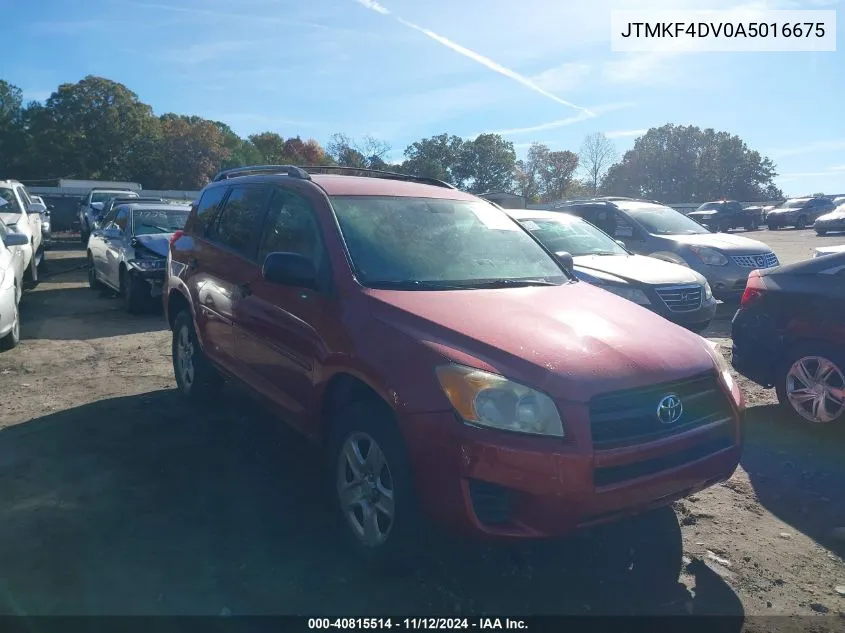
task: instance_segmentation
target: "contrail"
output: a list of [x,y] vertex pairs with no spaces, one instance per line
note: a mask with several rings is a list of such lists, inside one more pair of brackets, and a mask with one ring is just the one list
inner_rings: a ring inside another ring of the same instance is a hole
[[[494,71],[519,83],[533,91],[562,105],[581,111],[590,119],[597,115],[586,108],[565,100],[545,90],[526,77],[497,63],[493,60],[458,44],[434,32],[394,15],[395,19],[404,25],[421,33],[444,46]],[[356,0],[359,4],[382,15],[392,15],[390,11],[376,0]]]

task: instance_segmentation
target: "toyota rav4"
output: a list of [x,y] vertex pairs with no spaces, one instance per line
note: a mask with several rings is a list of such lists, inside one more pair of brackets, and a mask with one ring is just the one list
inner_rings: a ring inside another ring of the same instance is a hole
[[477,535],[515,539],[561,536],[628,517],[666,516],[670,502],[729,478],[740,460],[743,398],[721,354],[702,338],[625,299],[577,280],[526,230],[493,204],[436,180],[363,170],[266,166],[223,171],[201,193],[184,228],[171,238],[163,302],[172,332],[172,357],[178,387],[185,396],[204,400],[216,393],[224,376],[243,382],[284,420],[323,448],[336,516],[350,543],[374,562],[395,559],[412,548],[426,519]]

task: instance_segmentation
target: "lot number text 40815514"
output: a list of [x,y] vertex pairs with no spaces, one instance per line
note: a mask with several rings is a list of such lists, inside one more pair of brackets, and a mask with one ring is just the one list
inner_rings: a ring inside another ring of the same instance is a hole
[[358,630],[366,629],[377,630],[447,630],[451,629],[464,630],[524,630],[528,628],[525,620],[512,618],[446,618],[432,617],[410,618],[386,618],[308,618],[308,630],[324,630],[335,629]]

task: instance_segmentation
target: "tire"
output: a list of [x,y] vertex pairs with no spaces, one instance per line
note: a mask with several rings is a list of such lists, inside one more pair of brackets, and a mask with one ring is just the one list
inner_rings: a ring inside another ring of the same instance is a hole
[[802,230],[806,228],[807,224],[807,218],[808,217],[801,215],[797,221],[795,226],[796,230]]
[[777,224],[773,222],[769,221],[767,225],[769,230],[771,230],[773,231],[778,229],[779,228]]
[[80,228],[80,240],[83,245],[87,246],[89,239],[90,235],[90,231],[87,226],[87,224],[83,224]]
[[[177,387],[183,396],[201,403],[206,403],[215,396],[219,394],[223,384],[223,379],[216,369],[207,360],[198,341],[190,312],[183,309],[176,317],[174,321],[172,341],[172,361]],[[190,366],[190,379],[186,372]],[[182,361],[189,365],[181,365]]]
[[131,314],[138,314],[144,311],[151,303],[151,297],[149,285],[138,279],[130,271],[125,271],[120,278],[121,296],[123,300],[124,309]]
[[25,274],[27,283],[28,283],[29,287],[35,287],[39,282],[39,268],[37,260],[38,253],[34,251],[33,252],[28,269]]
[[105,286],[97,279],[92,254],[89,252],[87,255],[87,273],[89,288],[93,290],[102,290]]
[[[352,550],[374,568],[382,570],[397,569],[413,560],[421,551],[420,539],[422,534],[419,510],[413,485],[410,462],[395,420],[386,405],[374,400],[364,400],[352,404],[336,412],[328,422],[330,426],[327,448],[327,485],[340,532]],[[370,460],[374,447],[380,450],[381,458],[376,461],[384,466],[375,473],[368,473],[365,480],[355,473],[371,468]],[[356,456],[363,457],[353,468],[348,457],[353,446],[357,446]],[[369,534],[361,528],[367,516],[373,516],[373,529]],[[347,506],[341,493],[344,487],[348,494],[358,498]],[[358,481],[350,488],[349,482]]]
[[756,218],[752,218],[746,227],[747,232],[748,231],[757,231],[759,228],[759,224]]
[[653,591],[660,596],[666,588],[676,586],[683,566],[683,545],[681,529],[673,508],[666,506],[597,529],[592,538],[593,542],[590,548],[591,560],[587,562],[606,579],[631,589]]
[[[786,412],[797,420],[810,424],[823,425],[845,420],[845,351],[835,348],[832,344],[822,343],[809,343],[794,347],[784,357],[778,368],[775,388],[779,403]],[[829,397],[824,400],[827,417],[813,416],[812,403],[808,402],[803,405],[796,403],[794,397],[790,399],[790,392],[800,386],[794,377],[798,363],[802,361],[808,374],[817,373],[820,368],[819,360],[832,364],[833,372],[827,379],[828,387],[836,390],[842,397],[837,406],[835,400]]]
[[817,229],[816,232],[818,236],[822,237],[826,235],[827,233],[827,231],[822,229]]
[[16,347],[20,341],[20,314],[18,302],[14,301],[14,314],[15,318],[12,330],[0,340],[0,349],[5,351],[10,350]]

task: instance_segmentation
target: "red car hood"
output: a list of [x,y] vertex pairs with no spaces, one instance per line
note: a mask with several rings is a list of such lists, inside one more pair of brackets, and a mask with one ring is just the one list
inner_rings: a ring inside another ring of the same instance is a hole
[[375,318],[402,331],[450,360],[500,374],[562,399],[585,402],[595,394],[676,380],[714,370],[714,362],[707,342],[697,335],[627,300],[584,283],[573,283],[562,286],[480,290],[428,291],[368,290],[371,312]]

